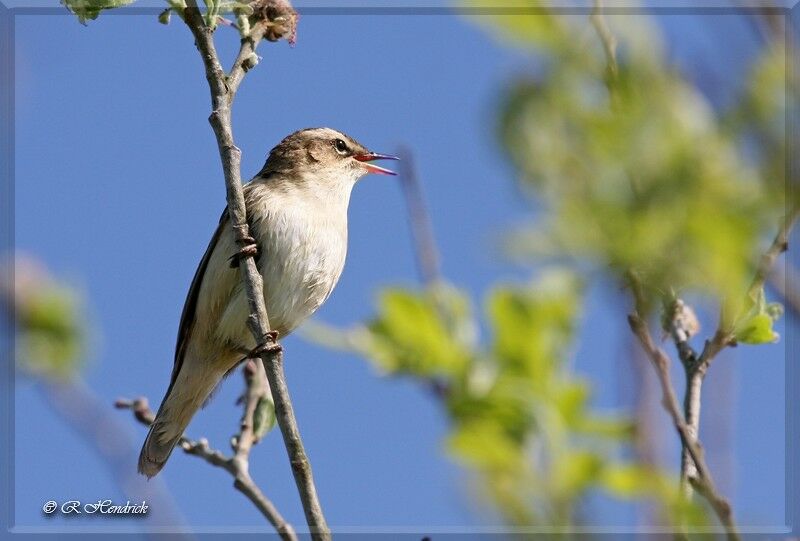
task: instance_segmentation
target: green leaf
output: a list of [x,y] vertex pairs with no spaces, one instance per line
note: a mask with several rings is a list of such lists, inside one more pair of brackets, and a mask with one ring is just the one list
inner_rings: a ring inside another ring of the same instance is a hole
[[111,9],[118,8],[132,3],[135,0],[61,0],[61,3],[71,12],[76,15],[81,24],[86,24],[86,20],[94,20],[100,15],[101,11]]
[[462,375],[469,360],[469,350],[456,330],[463,326],[462,321],[468,318],[469,304],[463,295],[453,293],[446,303],[440,302],[441,298],[428,293],[416,293],[392,288],[381,295],[379,316],[369,324],[371,338],[369,342],[370,356],[386,371],[428,376],[439,375]]
[[773,330],[773,323],[783,315],[783,306],[779,303],[767,303],[764,288],[763,286],[753,294],[753,303],[751,309],[734,325],[734,336],[737,342],[756,345],[758,344],[773,343],[779,340],[779,334]]
[[275,426],[276,422],[275,408],[271,393],[268,392],[260,398],[256,406],[253,417],[254,435],[259,440]]
[[172,10],[171,8],[167,8],[159,14],[158,19],[159,23],[166,25],[168,25],[170,21]]
[[492,292],[488,300],[488,309],[494,333],[494,352],[500,364],[511,371],[533,379],[537,384],[546,385],[571,341],[579,308],[578,299],[580,287],[574,276],[568,271],[560,269],[551,271],[527,287],[501,287]]
[[764,312],[753,316],[744,321],[737,328],[735,335],[737,342],[748,344],[758,344],[773,343],[779,341],[779,334],[773,330],[773,318]]

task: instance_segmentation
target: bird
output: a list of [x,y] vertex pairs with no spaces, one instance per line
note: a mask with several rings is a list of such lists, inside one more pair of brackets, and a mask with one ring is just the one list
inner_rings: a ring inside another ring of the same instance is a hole
[[[301,129],[286,137],[271,150],[263,167],[243,188],[250,233],[257,247],[255,261],[263,280],[263,297],[272,330],[282,337],[290,333],[319,308],[332,292],[342,273],[347,251],[347,214],[352,189],[359,179],[369,173],[392,175],[396,173],[371,162],[384,159],[397,160],[395,156],[372,152],[349,136],[330,127]],[[240,256],[226,207],[191,283],[181,316],[170,383],[141,449],[137,470],[149,478],[160,472],[193,416],[207,402],[220,381],[256,348],[256,341],[247,326],[248,304],[240,274],[235,267],[236,257]]]

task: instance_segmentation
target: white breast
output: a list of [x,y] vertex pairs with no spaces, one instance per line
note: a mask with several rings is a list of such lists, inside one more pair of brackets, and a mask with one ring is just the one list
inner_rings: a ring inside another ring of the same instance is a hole
[[269,218],[259,232],[258,245],[263,246],[264,253],[260,259],[265,293],[265,302],[272,327],[283,335],[290,332],[315,311],[328,297],[338,281],[344,266],[347,245],[346,210],[343,219],[334,217],[328,212],[301,204],[296,204],[270,210]]
[[[264,283],[264,297],[271,328],[284,336],[293,330],[318,309],[331,293],[343,270],[347,247],[347,207],[349,199],[349,189],[344,196],[323,198],[311,196],[300,188],[284,187],[280,189],[265,184],[248,186],[248,213],[252,227],[251,232],[257,242],[260,252],[258,260]],[[218,330],[226,338],[235,343],[255,344],[245,325],[247,310],[246,298],[238,286],[222,316]]]

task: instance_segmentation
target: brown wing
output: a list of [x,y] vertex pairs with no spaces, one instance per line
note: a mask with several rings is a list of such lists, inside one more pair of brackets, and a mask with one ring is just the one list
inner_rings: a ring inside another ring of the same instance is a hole
[[222,214],[218,225],[198,267],[191,283],[181,316],[176,345],[174,365],[169,386],[166,395],[169,395],[182,365],[186,350],[193,327],[200,289],[209,261],[224,228],[228,226],[227,208]]

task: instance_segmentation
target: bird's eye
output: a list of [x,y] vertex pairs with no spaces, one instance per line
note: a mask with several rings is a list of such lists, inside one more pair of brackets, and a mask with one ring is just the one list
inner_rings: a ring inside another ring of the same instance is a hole
[[335,148],[340,154],[344,154],[348,151],[348,147],[344,141],[340,139],[336,139],[334,143]]

